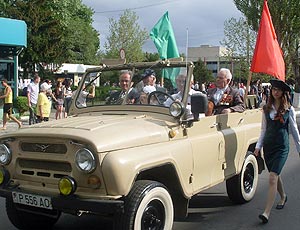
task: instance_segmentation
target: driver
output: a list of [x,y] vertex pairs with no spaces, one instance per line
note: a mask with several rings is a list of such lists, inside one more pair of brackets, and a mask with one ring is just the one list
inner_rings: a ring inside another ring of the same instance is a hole
[[135,104],[139,103],[139,97],[140,95],[135,88],[131,87],[132,85],[132,80],[131,82],[132,76],[132,71],[126,70],[122,70],[119,77],[119,84],[121,88],[121,91],[119,91],[112,93],[108,100],[106,104],[122,104],[125,98],[126,94],[127,90],[128,92],[128,94],[126,100],[126,104]]

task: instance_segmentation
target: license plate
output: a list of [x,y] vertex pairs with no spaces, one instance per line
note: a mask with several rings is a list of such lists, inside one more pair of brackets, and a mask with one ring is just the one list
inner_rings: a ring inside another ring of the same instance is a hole
[[16,203],[30,206],[37,207],[41,208],[48,209],[52,210],[51,198],[49,197],[36,195],[24,193],[16,192],[12,192],[13,202]]

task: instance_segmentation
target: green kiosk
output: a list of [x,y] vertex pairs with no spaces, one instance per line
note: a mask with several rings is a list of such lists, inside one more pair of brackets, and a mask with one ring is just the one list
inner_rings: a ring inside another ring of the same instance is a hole
[[[18,56],[27,45],[27,26],[24,21],[5,18],[0,18],[0,79],[7,79],[11,87],[12,87],[14,99],[18,96],[18,84],[19,80],[18,73]],[[3,89],[2,84],[1,87]]]
[[[19,80],[18,73],[18,56],[27,45],[27,26],[24,21],[5,18],[0,18],[0,79],[7,79],[13,91],[13,96],[15,100],[18,95],[18,84]],[[3,113],[2,106],[4,101],[1,101],[0,115],[0,119],[2,119]],[[3,91],[3,87],[0,83],[1,91]]]

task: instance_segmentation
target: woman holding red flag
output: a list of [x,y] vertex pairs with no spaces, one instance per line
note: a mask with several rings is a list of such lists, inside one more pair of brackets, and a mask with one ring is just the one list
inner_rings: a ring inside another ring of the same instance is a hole
[[263,110],[262,125],[261,134],[256,146],[254,153],[257,156],[261,154],[260,151],[263,146],[264,157],[267,168],[269,172],[269,186],[267,200],[264,212],[258,216],[263,224],[268,223],[270,213],[276,197],[276,192],[277,190],[281,198],[275,209],[283,209],[287,200],[287,194],[285,193],[282,180],[280,176],[281,171],[287,159],[289,151],[289,134],[288,130],[289,126],[296,145],[296,148],[300,157],[300,141],[299,132],[297,128],[295,111],[289,102],[289,93],[291,90],[289,86],[284,82],[278,79],[274,79],[270,81],[272,87],[269,99]]

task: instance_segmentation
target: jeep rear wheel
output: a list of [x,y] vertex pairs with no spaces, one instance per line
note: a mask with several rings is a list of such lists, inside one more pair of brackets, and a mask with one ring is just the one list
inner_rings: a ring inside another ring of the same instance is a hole
[[[18,208],[17,207],[15,203],[13,203],[12,198],[6,198],[6,209],[7,215],[12,224],[19,229],[52,229],[53,225],[56,223],[59,218],[61,213],[60,212],[56,210],[52,210],[49,212],[48,210],[44,212],[39,209],[35,208],[28,207],[22,206],[22,209]],[[39,212],[40,214],[35,213],[35,212]]]
[[118,215],[115,221],[115,229],[122,230],[120,229],[129,230],[155,230],[172,229],[174,212],[173,209],[173,205],[171,197],[164,185],[160,183],[152,181],[148,181],[137,181],[128,195],[125,199],[125,207],[124,213]]
[[254,196],[256,191],[258,180],[258,167],[256,159],[254,155],[250,152],[248,152],[243,165],[241,172],[237,175],[227,180],[226,181],[226,187],[229,198],[235,203],[240,204],[245,203],[251,200]]

